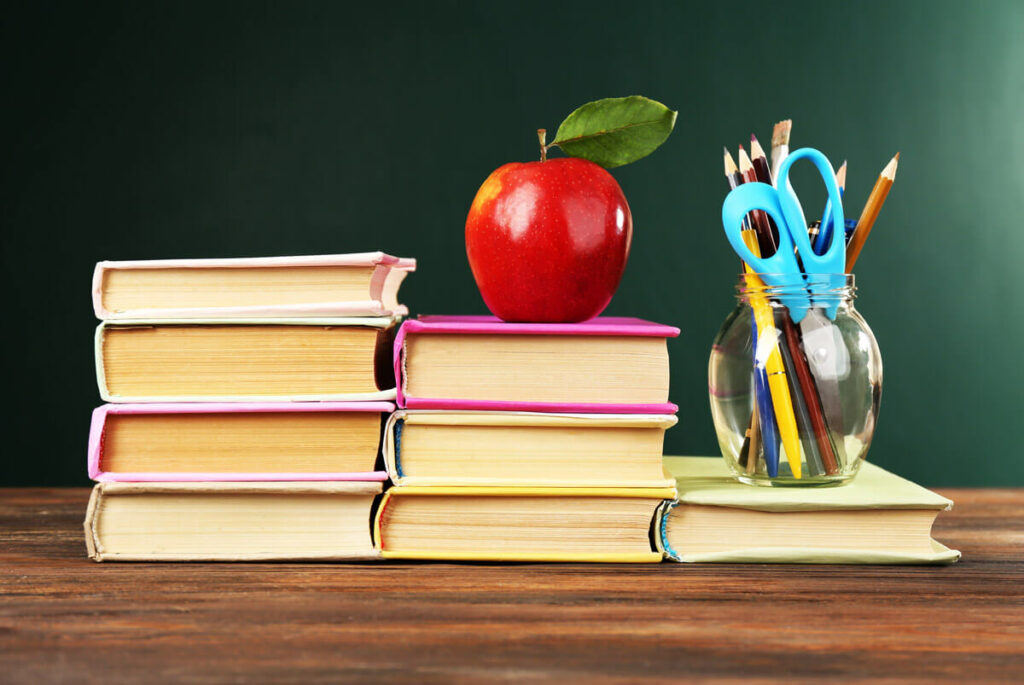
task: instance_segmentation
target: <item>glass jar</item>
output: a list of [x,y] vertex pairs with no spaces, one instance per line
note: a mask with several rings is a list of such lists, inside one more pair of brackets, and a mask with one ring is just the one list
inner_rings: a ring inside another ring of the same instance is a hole
[[882,388],[882,361],[874,335],[854,306],[855,286],[852,274],[807,274],[800,278],[747,273],[739,277],[737,308],[727,317],[712,346],[709,364],[709,393],[713,419],[722,455],[735,478],[747,484],[773,486],[811,486],[840,484],[854,478],[868,450],[876,424]]

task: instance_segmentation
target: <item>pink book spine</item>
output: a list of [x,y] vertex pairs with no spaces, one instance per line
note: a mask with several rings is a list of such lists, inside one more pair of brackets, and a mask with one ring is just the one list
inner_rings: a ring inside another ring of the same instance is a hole
[[220,473],[202,472],[146,473],[106,472],[101,470],[100,462],[103,450],[105,424],[108,414],[218,413],[257,413],[354,411],[390,414],[396,406],[389,402],[326,402],[286,403],[242,403],[236,404],[196,403],[108,404],[96,408],[92,414],[88,447],[88,476],[96,482],[167,482],[252,481],[383,481],[387,479],[387,471],[361,472],[292,473],[286,472],[264,473]]
[[421,409],[594,413],[655,414],[675,414],[679,407],[671,402],[648,404],[572,403],[444,399],[440,398],[409,398],[404,393],[405,376],[404,359],[405,342],[409,333],[437,333],[543,335],[621,335],[651,337],[677,337],[681,331],[677,328],[636,319],[602,317],[578,324],[506,324],[492,317],[474,316],[446,316],[442,317],[426,317],[422,320],[407,320],[400,326],[394,343],[393,360],[396,382],[396,402],[399,408]]

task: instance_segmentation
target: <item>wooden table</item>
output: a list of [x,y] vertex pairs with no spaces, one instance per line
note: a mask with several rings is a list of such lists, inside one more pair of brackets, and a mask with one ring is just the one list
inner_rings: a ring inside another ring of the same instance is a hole
[[85,489],[0,489],[0,682],[200,683],[251,680],[304,683],[341,680],[435,682],[494,680],[629,682],[687,677],[711,680],[750,676],[821,681],[825,679],[1024,679],[1024,490],[944,490],[957,506],[937,520],[935,537],[964,553],[964,561],[951,567],[886,567],[743,565],[513,565],[425,563],[305,564],[97,564],[86,559],[81,524],[88,494]]

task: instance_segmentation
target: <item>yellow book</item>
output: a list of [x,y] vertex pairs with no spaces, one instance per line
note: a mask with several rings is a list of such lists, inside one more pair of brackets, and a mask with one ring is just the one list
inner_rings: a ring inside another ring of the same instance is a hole
[[484,561],[559,562],[603,562],[628,563],[661,561],[663,554],[652,546],[651,537],[656,512],[665,500],[675,499],[675,488],[532,488],[407,486],[388,489],[379,505],[374,523],[374,540],[382,558]]

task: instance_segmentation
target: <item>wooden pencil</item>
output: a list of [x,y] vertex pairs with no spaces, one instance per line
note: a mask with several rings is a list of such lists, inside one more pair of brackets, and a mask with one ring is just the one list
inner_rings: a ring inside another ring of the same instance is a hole
[[[750,214],[753,227],[757,234],[760,256],[770,256],[774,254],[777,247],[767,215],[763,210],[753,210]],[[738,169],[744,181],[748,183],[758,181],[755,169],[744,147],[739,145],[739,162]]]
[[[750,156],[752,165],[754,168],[756,177],[758,181],[770,185],[774,185],[773,176],[763,149],[755,135],[751,133],[751,149]],[[779,230],[774,221],[770,216],[766,214],[767,221],[772,232],[773,242],[777,245],[779,242]]]
[[789,153],[789,144],[792,125],[792,120],[788,119],[774,124],[771,145],[771,169],[773,178],[777,178],[780,166],[783,160]]
[[846,265],[846,272],[851,273],[856,262],[883,205],[894,181],[900,154],[896,153],[881,173],[869,196],[847,248]]
[[751,162],[755,170],[756,176],[758,181],[766,184],[773,185],[773,175],[768,163],[767,157],[755,134],[751,134],[751,147],[750,156]]
[[839,464],[829,434],[821,404],[810,368],[802,349],[799,335],[791,318],[786,311],[783,315],[783,330],[793,363],[793,367],[801,393],[805,400],[812,429],[825,472],[830,475],[839,474]]

